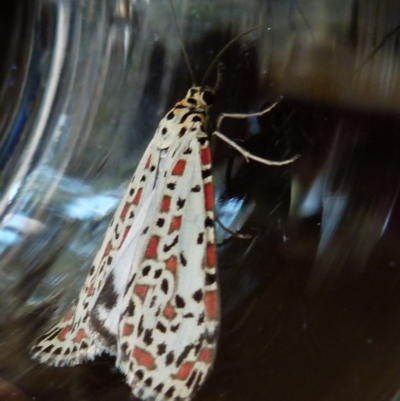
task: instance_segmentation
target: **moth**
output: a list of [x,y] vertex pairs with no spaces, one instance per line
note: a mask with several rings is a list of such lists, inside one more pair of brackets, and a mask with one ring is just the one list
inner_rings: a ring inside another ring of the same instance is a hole
[[[94,260],[84,285],[75,304],[64,318],[41,337],[31,351],[34,359],[55,366],[73,366],[92,359],[104,352],[116,357],[115,365],[124,373],[133,394],[140,399],[157,401],[176,400],[190,400],[203,383],[212,366],[215,357],[219,320],[219,301],[217,280],[214,202],[208,129],[208,112],[219,83],[214,87],[194,86],[162,119],[135,172],[108,228],[101,246]],[[218,132],[214,133],[229,142],[247,158],[252,156]],[[292,162],[295,158],[282,162],[266,162],[279,165]],[[224,117],[243,118],[243,115],[222,115],[219,121]]]

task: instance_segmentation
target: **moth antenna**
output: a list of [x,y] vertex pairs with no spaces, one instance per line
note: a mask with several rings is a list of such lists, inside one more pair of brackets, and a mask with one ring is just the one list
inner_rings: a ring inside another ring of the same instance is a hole
[[222,81],[223,71],[224,66],[223,65],[222,63],[218,63],[217,72],[217,77],[216,82],[213,89],[215,93],[216,92],[218,91]]
[[260,28],[260,25],[242,33],[234,38],[223,47],[223,49],[219,52],[210,65],[207,70],[201,84],[201,88],[203,88],[206,81],[215,65],[225,52],[236,42],[242,37]]
[[182,51],[192,80],[193,86],[196,86],[196,82],[195,75],[191,66],[188,55],[185,48],[179,26],[178,24],[176,15],[172,0],[169,0],[173,16],[174,22],[176,27],[180,42],[181,49]]

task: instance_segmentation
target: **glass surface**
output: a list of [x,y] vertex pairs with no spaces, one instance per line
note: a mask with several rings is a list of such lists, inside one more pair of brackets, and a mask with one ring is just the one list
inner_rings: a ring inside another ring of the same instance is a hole
[[[253,153],[274,161],[301,155],[292,165],[273,167],[245,161],[225,143],[213,138],[213,175],[217,216],[226,227],[252,236],[248,239],[236,238],[217,225],[219,278],[222,306],[216,365],[195,400],[304,401],[370,401],[397,400],[400,381],[400,302],[399,205],[400,123],[398,107],[400,2],[391,1],[173,0],[181,37],[198,85],[220,50],[241,33],[253,30],[230,45],[219,61],[224,65],[222,80],[211,114],[210,132],[221,112],[248,113],[259,111],[278,100],[277,106],[265,116],[224,122],[220,131]],[[0,400],[132,400],[122,375],[115,369],[112,358],[105,357],[74,368],[50,368],[31,361],[28,351],[35,339],[63,315],[80,290],[105,231],[135,169],[161,118],[186,92],[192,83],[169,2],[158,0],[85,0],[33,1],[20,0],[0,7],[0,50],[0,157],[1,179],[0,212]],[[204,83],[213,87],[217,74],[215,68]]]

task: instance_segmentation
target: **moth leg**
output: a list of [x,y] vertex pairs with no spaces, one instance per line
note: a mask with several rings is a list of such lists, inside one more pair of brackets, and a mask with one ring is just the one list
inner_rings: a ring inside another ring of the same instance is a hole
[[249,159],[268,165],[279,166],[289,164],[293,162],[301,156],[297,155],[292,158],[282,161],[273,161],[263,158],[254,155],[246,150],[235,142],[230,139],[219,131],[223,118],[244,119],[250,117],[254,117],[261,116],[266,113],[270,111],[277,105],[279,101],[277,101],[267,108],[259,112],[246,114],[238,113],[223,113],[218,117],[216,129],[213,134],[224,141],[237,151],[244,157],[247,162],[249,162]]
[[219,218],[215,215],[214,217],[216,221],[221,227],[222,229],[230,234],[234,237],[241,239],[251,239],[252,237],[251,235],[238,233],[239,232],[231,230],[223,224]]

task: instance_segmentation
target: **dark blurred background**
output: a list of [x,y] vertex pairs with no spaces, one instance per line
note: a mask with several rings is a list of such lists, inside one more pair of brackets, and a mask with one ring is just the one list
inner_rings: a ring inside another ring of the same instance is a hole
[[[211,114],[212,122],[222,112],[255,112],[282,97],[276,108],[262,117],[223,123],[222,132],[256,154],[276,161],[301,155],[291,166],[275,167],[245,162],[225,144],[215,141],[213,149],[217,216],[230,228],[251,235],[249,240],[235,238],[218,228],[218,256],[222,306],[221,329],[216,367],[195,400],[310,401],[398,401],[400,380],[400,155],[399,80],[400,5],[397,1],[227,0],[214,1],[174,0],[174,6],[189,59],[199,82],[218,51],[236,35],[255,27],[259,28],[233,45],[221,60],[224,66],[223,81]],[[192,82],[183,58],[169,3],[156,0],[75,0],[59,2],[18,0],[0,3],[0,400],[70,400],[133,400],[121,374],[116,371],[112,358],[104,357],[74,368],[51,368],[31,362],[28,350],[36,338],[65,312],[81,286],[110,219],[143,152],[165,112],[186,93]],[[213,86],[215,73],[206,82]]]

